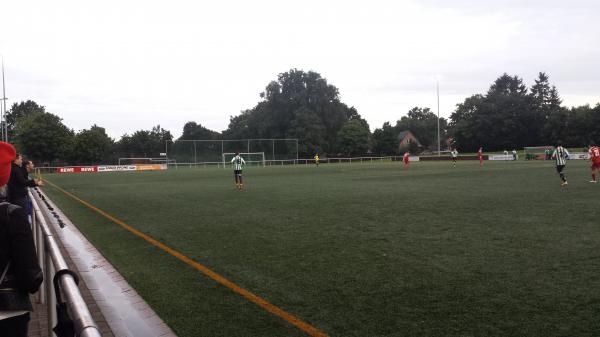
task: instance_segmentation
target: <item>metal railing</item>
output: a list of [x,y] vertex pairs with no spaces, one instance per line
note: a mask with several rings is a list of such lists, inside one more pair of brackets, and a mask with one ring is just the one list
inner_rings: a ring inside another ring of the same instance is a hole
[[38,261],[44,272],[44,283],[35,299],[39,303],[46,304],[48,313],[48,336],[56,336],[52,330],[57,323],[57,299],[53,282],[54,277],[59,273],[57,283],[60,292],[59,296],[67,305],[69,315],[73,323],[76,336],[85,337],[97,337],[102,335],[89,310],[80,292],[76,279],[68,271],[67,263],[62,255],[57,241],[45,216],[49,219],[53,218],[48,208],[42,206],[44,199],[36,190],[29,190],[29,196],[33,205],[31,217],[32,228],[38,256]]

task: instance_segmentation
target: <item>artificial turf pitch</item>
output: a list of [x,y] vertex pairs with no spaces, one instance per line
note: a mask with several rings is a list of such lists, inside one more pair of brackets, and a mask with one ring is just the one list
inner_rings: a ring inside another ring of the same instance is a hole
[[[476,162],[463,161],[453,168],[449,162],[413,163],[407,171],[398,163],[333,164],[245,169],[246,191],[236,191],[231,169],[172,169],[161,172],[124,172],[95,174],[45,175],[48,180],[200,263],[331,336],[596,336],[600,335],[600,215],[599,208],[600,184],[589,184],[589,169],[585,161],[569,161],[566,170],[569,186],[561,187],[551,162],[487,162],[483,168]],[[43,189],[179,336],[306,336],[303,332],[130,233],[48,185]]]

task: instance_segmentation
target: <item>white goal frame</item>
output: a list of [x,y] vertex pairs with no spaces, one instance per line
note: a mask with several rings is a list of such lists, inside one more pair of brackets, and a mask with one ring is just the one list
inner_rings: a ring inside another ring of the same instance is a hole
[[[242,159],[246,154],[247,155],[245,159],[243,160],[247,163],[251,163],[260,162],[255,160],[251,161],[248,159],[250,155],[261,155],[262,157],[263,158],[259,161],[261,162],[263,167],[267,166],[266,165],[265,154],[264,152],[251,152],[241,153],[242,152],[238,153],[242,156]],[[226,158],[226,155],[231,155],[235,156],[236,153],[230,152],[226,152],[228,153],[222,153],[222,157],[223,167],[226,168],[228,163],[225,158]]]

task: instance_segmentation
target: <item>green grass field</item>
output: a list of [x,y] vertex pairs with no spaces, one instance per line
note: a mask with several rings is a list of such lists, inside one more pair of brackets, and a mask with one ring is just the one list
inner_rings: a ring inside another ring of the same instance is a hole
[[[566,171],[570,186],[562,187],[551,162],[487,162],[483,168],[474,162],[459,162],[455,169],[449,162],[414,163],[405,171],[399,163],[341,164],[290,167],[250,168],[245,171],[247,190],[236,191],[230,169],[184,169],[155,172],[49,175],[45,178],[222,275],[331,336],[600,336],[600,239],[599,184],[590,184],[589,166],[583,161],[569,161]],[[180,336],[306,336],[303,332],[88,209],[48,185],[44,190]]]

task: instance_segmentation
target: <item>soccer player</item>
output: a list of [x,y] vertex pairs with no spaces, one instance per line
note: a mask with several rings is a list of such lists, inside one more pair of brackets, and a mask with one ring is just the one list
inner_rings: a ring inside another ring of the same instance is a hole
[[478,151],[478,157],[480,164],[480,166],[483,166],[483,149],[481,145]]
[[453,163],[453,167],[457,166],[456,165],[456,163],[458,155],[458,150],[457,152],[456,148],[453,148],[450,153],[451,153],[451,155]]
[[597,183],[596,175],[598,171],[600,168],[600,149],[592,143],[589,146],[588,154],[589,156],[588,158],[591,163],[592,178],[591,183]]
[[233,165],[234,171],[234,175],[237,189],[241,190],[243,189],[243,185],[242,170],[244,165],[246,164],[244,160],[239,154],[237,151],[235,157],[230,161]]
[[315,154],[314,158],[316,166],[318,167],[319,165],[319,161],[320,159],[318,154]]
[[409,157],[410,153],[408,151],[404,153],[403,158],[404,168],[408,168],[409,164],[409,159],[410,161]]
[[561,181],[561,186],[565,186],[569,184],[568,183],[565,176],[563,172],[562,172],[566,165],[566,160],[567,160],[569,156],[569,152],[565,149],[562,146],[560,142],[558,142],[557,146],[554,151],[551,158],[556,160],[556,169],[560,177]]

